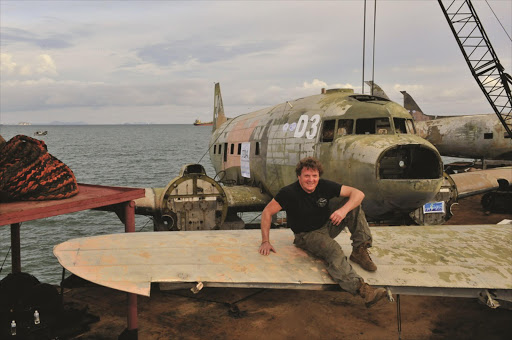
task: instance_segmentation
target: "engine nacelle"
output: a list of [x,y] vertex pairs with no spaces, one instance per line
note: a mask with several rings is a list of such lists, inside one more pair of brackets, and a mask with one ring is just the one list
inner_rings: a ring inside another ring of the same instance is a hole
[[219,229],[226,217],[228,208],[226,195],[222,187],[214,180],[206,175],[205,169],[199,164],[187,164],[182,167],[180,175],[169,182],[163,191],[156,199],[156,205],[158,214],[154,214],[154,227],[155,231],[159,231],[178,230],[182,231],[199,230],[208,230]]

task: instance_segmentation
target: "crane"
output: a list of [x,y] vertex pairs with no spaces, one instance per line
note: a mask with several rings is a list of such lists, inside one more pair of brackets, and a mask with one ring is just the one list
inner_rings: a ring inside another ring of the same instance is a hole
[[497,56],[470,0],[438,0],[438,1],[464,57],[475,79],[504,127],[509,138],[512,138],[512,96],[511,92],[512,78],[504,69]]

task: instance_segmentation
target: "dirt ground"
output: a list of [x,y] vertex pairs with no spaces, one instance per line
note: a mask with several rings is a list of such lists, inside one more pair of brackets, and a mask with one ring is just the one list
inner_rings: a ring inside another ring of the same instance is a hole
[[[367,310],[358,297],[339,291],[318,291],[208,288],[194,296],[186,290],[153,293],[151,298],[138,297],[139,339],[373,339],[399,339],[396,304],[384,301]],[[512,310],[492,309],[479,303],[474,299],[411,296],[401,296],[401,339],[509,339],[512,332]],[[88,304],[90,313],[100,315],[100,321],[91,325],[91,330],[75,339],[116,339],[126,326],[126,294],[99,287],[74,289],[66,299]]]
[[[321,291],[250,289],[205,288],[196,295],[187,290],[169,291],[152,290],[151,298],[138,297],[138,339],[343,339],[399,339],[396,303],[384,301],[369,309],[365,307],[360,298],[341,291]],[[401,295],[400,299],[401,315],[401,339],[510,339],[512,332],[512,310],[502,309],[493,309],[481,304],[476,299]],[[91,286],[65,290],[65,302],[88,307],[89,312],[100,317],[99,321],[90,325],[90,331],[79,335],[74,339],[115,339],[126,328],[126,294],[102,287]],[[483,224],[496,223],[504,219],[512,219],[510,214],[487,214],[483,212],[480,203],[480,195],[464,199],[463,204],[453,207],[454,216],[448,224]]]

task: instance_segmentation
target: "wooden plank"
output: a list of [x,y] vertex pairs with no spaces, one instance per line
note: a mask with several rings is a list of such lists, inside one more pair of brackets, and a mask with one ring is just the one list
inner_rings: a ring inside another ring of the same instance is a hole
[[137,199],[145,196],[145,189],[141,188],[117,187],[101,186],[97,185],[79,184],[79,193],[70,198],[59,200],[37,201],[27,201],[4,203],[0,204],[0,225],[6,225],[70,213],[90,209],[108,206]]
[[[213,286],[248,287],[292,287],[310,289],[315,287],[335,284],[326,271],[323,261],[314,258],[293,245],[293,233],[287,229],[271,230],[271,240],[278,253],[263,257],[258,252],[261,236],[260,230],[172,232],[153,232],[107,235],[75,239],[57,245],[53,251],[62,266],[84,279],[119,290],[149,296],[151,282],[190,283],[203,282]],[[355,264],[355,269],[369,284],[392,287],[411,287],[491,289],[512,289],[512,228],[508,225],[482,225],[472,226],[372,227],[374,246],[371,250],[373,259],[379,269],[374,273],[368,273]],[[336,238],[347,256],[351,253],[350,234],[343,232]]]

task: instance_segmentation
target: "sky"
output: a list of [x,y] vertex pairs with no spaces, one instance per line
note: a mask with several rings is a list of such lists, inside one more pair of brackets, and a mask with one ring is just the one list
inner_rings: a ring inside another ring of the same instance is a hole
[[[56,122],[98,124],[146,123],[155,124],[191,124],[195,119],[212,120],[214,83],[220,82],[226,116],[232,117],[309,95],[319,94],[322,88],[353,88],[356,93],[362,93],[364,1],[58,1],[22,1],[0,0],[0,124],[15,124],[22,122],[41,124]],[[374,79],[394,101],[403,104],[401,89],[410,93],[425,113],[435,115],[492,113],[492,109],[473,78],[436,0],[377,0],[375,51],[373,55],[373,23],[374,1],[367,3],[364,80]],[[506,72],[512,73],[512,42],[488,6],[492,7],[508,34],[512,36],[512,0],[476,0],[473,5]]]

